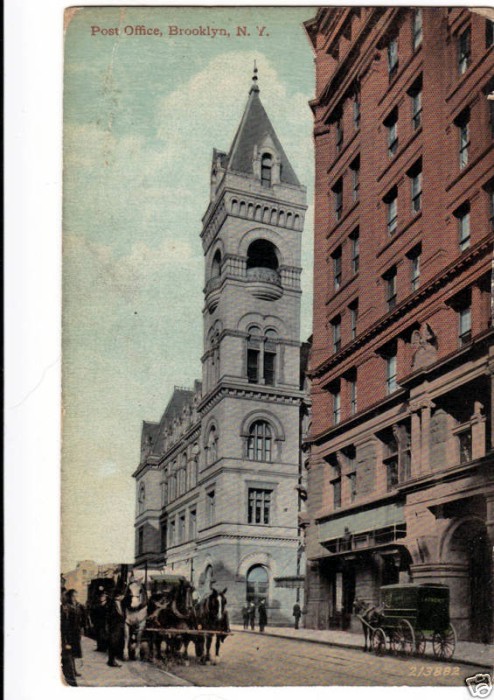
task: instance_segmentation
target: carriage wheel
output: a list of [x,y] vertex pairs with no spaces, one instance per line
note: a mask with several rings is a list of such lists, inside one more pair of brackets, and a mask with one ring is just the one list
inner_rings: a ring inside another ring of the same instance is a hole
[[415,636],[413,628],[409,621],[405,619],[399,621],[398,625],[393,632],[391,639],[391,647],[394,652],[401,655],[411,655],[415,650]]
[[377,654],[375,655],[381,656],[386,650],[386,636],[382,628],[377,628],[374,633],[372,643],[373,651]]
[[432,638],[433,651],[436,658],[448,660],[452,658],[456,646],[457,638],[456,632],[453,626],[450,624],[444,631],[435,631]]
[[415,630],[415,654],[418,656],[424,656],[426,648],[426,639],[424,633],[420,630]]

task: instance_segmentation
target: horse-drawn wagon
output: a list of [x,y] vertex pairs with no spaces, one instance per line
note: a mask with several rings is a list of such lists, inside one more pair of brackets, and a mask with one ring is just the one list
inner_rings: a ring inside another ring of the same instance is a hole
[[442,660],[448,660],[453,657],[457,639],[456,632],[450,621],[449,608],[449,587],[438,584],[400,584],[381,587],[382,601],[380,608],[374,608],[371,614],[357,614],[363,625],[369,630],[373,652],[379,655],[388,649],[397,654],[421,656],[425,654],[427,641],[431,643],[434,656]]

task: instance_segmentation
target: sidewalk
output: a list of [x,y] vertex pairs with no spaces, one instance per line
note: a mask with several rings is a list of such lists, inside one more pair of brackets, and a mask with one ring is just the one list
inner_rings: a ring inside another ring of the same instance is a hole
[[[267,627],[264,634],[270,636],[302,640],[308,642],[363,650],[363,634],[358,634],[336,630],[316,630],[303,628],[296,630],[291,627]],[[491,671],[494,664],[494,646],[461,641],[457,643],[452,662],[474,665]],[[243,630],[242,625],[231,625],[233,631],[241,631],[247,634],[259,634],[258,631]],[[431,646],[428,642],[424,659],[434,659]]]

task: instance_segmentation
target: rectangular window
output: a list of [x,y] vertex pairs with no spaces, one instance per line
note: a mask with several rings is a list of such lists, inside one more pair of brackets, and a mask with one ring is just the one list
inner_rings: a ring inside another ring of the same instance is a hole
[[411,290],[416,291],[420,284],[420,263],[421,251],[420,246],[412,251],[408,256],[410,261],[410,274]]
[[458,312],[459,328],[459,346],[462,347],[470,343],[471,341],[471,309],[470,305],[461,308]]
[[353,108],[353,119],[354,129],[357,130],[360,128],[361,109],[360,98],[359,92],[354,95]]
[[385,285],[386,302],[388,311],[390,311],[396,306],[397,300],[397,288],[396,283],[397,279],[396,268],[392,267],[383,277]]
[[415,82],[408,92],[411,100],[412,124],[414,130],[417,130],[421,126],[422,114],[422,75]]
[[189,511],[189,540],[195,540],[197,536],[197,512],[195,507]]
[[397,378],[397,359],[396,354],[391,354],[386,357],[386,379],[387,393],[388,395],[396,391],[397,387],[396,376]]
[[259,524],[270,525],[271,505],[272,491],[270,490],[253,488],[248,490],[248,524]]
[[396,154],[398,147],[398,110],[394,109],[385,121],[384,124],[387,130],[388,157],[392,158]]
[[350,396],[350,411],[352,416],[357,413],[357,378],[356,374],[349,379]]
[[360,159],[359,157],[354,160],[350,166],[352,173],[352,197],[354,202],[358,201],[359,197],[360,179]]
[[459,456],[459,460],[460,464],[464,464],[472,460],[472,440],[471,429],[469,425],[468,428],[456,433],[457,441],[458,439]]
[[169,534],[169,544],[170,546],[174,546],[176,541],[176,523],[174,518],[170,523]]
[[160,532],[160,536],[161,552],[165,552],[167,548],[167,523],[165,522],[161,524]]
[[336,123],[336,149],[338,153],[341,151],[343,144],[344,137],[343,124],[342,119],[339,119]]
[[486,48],[491,48],[494,44],[494,21],[487,19],[486,21],[485,34],[486,44]]
[[336,221],[340,220],[342,216],[343,206],[343,182],[341,177],[333,187],[334,205],[334,209]]
[[251,383],[259,383],[259,351],[255,349],[248,348],[247,353],[247,371],[248,381]]
[[357,478],[356,472],[354,472],[347,475],[349,484],[350,503],[351,502],[352,503],[356,500],[357,492]]
[[350,323],[351,339],[353,340],[356,338],[357,334],[358,312],[359,310],[358,304],[358,300],[356,300],[349,306],[350,312]]
[[336,353],[341,349],[341,317],[337,316],[331,323],[332,328],[333,348],[333,352]]
[[409,173],[412,204],[412,214],[417,214],[422,208],[422,163],[418,163]]
[[333,262],[333,269],[334,289],[339,290],[341,286],[342,278],[342,250],[340,245],[334,252],[332,256]]
[[333,505],[334,509],[341,508],[341,473],[337,478],[332,481],[333,489]]
[[142,555],[144,552],[144,527],[141,526],[138,530],[138,555]]
[[333,424],[336,425],[340,423],[341,419],[341,391],[339,386],[332,392],[333,396]]
[[273,386],[275,383],[275,362],[276,354],[265,350],[264,353],[264,380],[266,385]]
[[389,42],[387,49],[388,73],[390,82],[393,79],[397,72],[398,68],[398,42],[396,38]]
[[466,205],[455,213],[458,223],[458,227],[459,243],[460,251],[465,251],[470,245],[470,212],[469,205]]
[[397,230],[397,217],[398,213],[397,206],[398,202],[397,195],[397,191],[395,187],[387,196],[384,200],[387,206],[387,230],[389,235],[394,235]]
[[460,75],[463,75],[467,70],[470,64],[471,50],[470,45],[471,39],[471,35],[470,28],[467,28],[458,38],[458,71]]
[[215,521],[215,511],[216,505],[215,494],[215,490],[212,490],[206,493],[206,507],[207,521],[209,525],[213,524]]
[[470,134],[469,126],[470,114],[468,109],[460,115],[455,122],[458,132],[458,143],[459,165],[460,169],[465,168],[468,163],[469,158]]
[[352,271],[355,275],[359,270],[359,247],[360,249],[359,240],[359,229],[357,229],[350,235],[351,245],[351,257]]
[[391,459],[387,461],[386,465],[387,487],[387,492],[395,489],[398,484],[399,480],[398,467],[398,459]]
[[413,22],[413,47],[414,51],[418,49],[422,43],[423,34],[422,29],[422,9],[417,9],[414,11]]
[[181,512],[179,516],[178,521],[178,542],[181,543],[185,541],[185,512]]

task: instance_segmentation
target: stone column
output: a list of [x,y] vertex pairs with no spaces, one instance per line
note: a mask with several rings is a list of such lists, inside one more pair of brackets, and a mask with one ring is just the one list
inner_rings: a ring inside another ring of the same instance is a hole
[[412,403],[410,404],[411,416],[411,474],[412,478],[417,477],[421,472],[421,423],[419,411],[420,410],[419,405]]
[[421,470],[423,473],[427,473],[431,471],[430,458],[430,432],[431,410],[434,405],[430,399],[425,399],[422,404],[421,421]]

